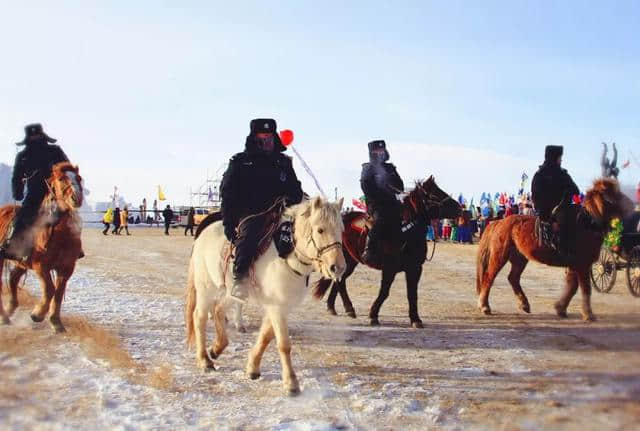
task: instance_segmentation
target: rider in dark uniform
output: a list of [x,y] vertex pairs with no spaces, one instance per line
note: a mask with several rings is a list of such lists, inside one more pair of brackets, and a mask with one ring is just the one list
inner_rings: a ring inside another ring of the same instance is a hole
[[[52,172],[52,166],[60,162],[68,161],[67,157],[60,147],[48,144],[57,141],[47,135],[40,124],[30,124],[25,127],[25,139],[15,145],[27,147],[17,154],[13,170],[12,183],[13,198],[17,201],[23,200],[22,205],[18,210],[4,242],[0,246],[0,255],[13,259],[24,259],[30,257],[33,246],[32,242],[23,237],[25,232],[31,227],[37,218],[41,204],[48,190],[46,183]],[[12,243],[24,243],[24,247],[12,247]],[[24,196],[24,184],[27,184],[27,196]]]
[[399,241],[401,230],[401,204],[395,196],[404,191],[404,184],[393,164],[387,163],[389,156],[384,140],[377,140],[368,143],[370,162],[363,165],[360,183],[366,198],[367,210],[374,220],[373,226],[369,233],[362,259],[367,263],[376,264],[380,262],[380,240]]
[[552,223],[554,232],[558,233],[560,245],[558,250],[564,254],[568,254],[568,246],[571,239],[569,233],[574,224],[567,220],[566,213],[572,202],[573,196],[580,193],[578,188],[566,170],[561,168],[563,150],[563,146],[546,146],[545,151],[545,160],[534,176],[532,182],[532,200],[540,218],[543,222]]
[[245,151],[237,154],[231,158],[220,187],[221,195],[221,210],[225,235],[235,246],[235,256],[233,268],[234,281],[230,293],[231,297],[244,303],[249,295],[244,280],[255,259],[263,223],[260,217],[252,217],[243,221],[242,235],[238,235],[237,228],[239,224],[245,217],[260,214],[271,208],[277,199],[284,198],[287,206],[300,203],[303,197],[303,191],[294,171],[291,158],[282,153],[287,149],[281,142],[277,130],[276,120],[270,119],[253,119],[250,124],[250,134],[246,137]]

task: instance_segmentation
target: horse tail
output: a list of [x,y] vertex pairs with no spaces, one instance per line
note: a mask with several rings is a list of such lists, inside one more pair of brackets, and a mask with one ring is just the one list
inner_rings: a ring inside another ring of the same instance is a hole
[[193,315],[196,307],[196,293],[194,275],[194,260],[192,256],[190,260],[186,290],[185,313],[185,320],[187,344],[188,347],[193,346],[195,337],[194,319]]
[[489,225],[482,234],[477,254],[476,267],[476,286],[477,294],[480,294],[483,278],[484,275],[487,271],[491,255],[490,250],[491,236],[493,225]]
[[333,282],[329,279],[322,277],[314,284],[312,293],[314,298],[317,300],[322,300],[326,292],[331,286]]

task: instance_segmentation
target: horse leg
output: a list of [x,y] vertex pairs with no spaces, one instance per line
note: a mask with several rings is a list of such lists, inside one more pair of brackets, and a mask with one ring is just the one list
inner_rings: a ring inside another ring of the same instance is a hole
[[195,329],[196,351],[196,358],[198,367],[205,371],[215,370],[213,362],[209,357],[206,350],[206,325],[208,318],[208,313],[211,308],[211,302],[207,296],[206,292],[201,292],[201,289],[196,289],[196,304],[193,315]]
[[489,303],[489,293],[497,275],[507,262],[508,258],[507,250],[500,250],[502,253],[492,253],[489,257],[487,266],[483,271],[478,299],[478,308],[486,315],[491,315],[491,309]]
[[242,313],[243,305],[236,301],[227,301],[225,308],[231,307],[232,313],[232,317],[233,323],[237,331],[241,333],[246,333],[246,329],[244,325],[243,320]]
[[18,306],[18,288],[20,280],[27,270],[21,267],[14,267],[10,273],[10,282],[11,296],[10,307],[8,313],[10,316],[14,313]]
[[424,328],[423,323],[419,317],[418,308],[418,285],[422,272],[422,266],[420,265],[405,272],[406,280],[407,295],[409,306],[409,315],[412,328]]
[[528,260],[515,249],[511,254],[509,260],[511,264],[511,269],[508,278],[510,284],[511,284],[513,291],[519,302],[519,309],[527,313],[530,313],[530,305],[527,298],[522,289],[520,282],[522,274],[528,263]]
[[266,349],[275,336],[273,327],[270,319],[268,315],[265,315],[262,323],[258,337],[254,346],[249,355],[246,371],[250,379],[255,380],[260,377],[260,365],[262,357]]
[[555,303],[554,307],[558,316],[564,318],[568,317],[566,311],[569,304],[571,300],[577,291],[579,283],[578,274],[576,271],[568,267],[565,272],[565,278],[566,284],[564,292],[561,298]]
[[381,307],[383,303],[386,299],[388,297],[391,285],[395,279],[396,273],[394,270],[387,270],[383,268],[382,275],[381,283],[381,287],[378,296],[372,305],[369,312],[370,324],[371,326],[375,326],[379,325],[379,312]]
[[351,301],[348,294],[346,287],[346,281],[349,276],[353,273],[358,264],[355,260],[351,259],[347,259],[347,267],[341,279],[340,283],[338,283],[338,291],[342,300],[346,315],[350,317],[355,319],[356,315],[355,310]]
[[214,345],[210,348],[209,353],[212,359],[218,358],[222,353],[229,343],[226,330],[226,315],[224,305],[223,303],[218,303],[214,308],[214,321],[216,332],[216,340]]
[[291,362],[291,343],[288,330],[287,320],[283,310],[276,307],[270,307],[267,311],[270,318],[277,343],[282,367],[283,389],[289,395],[297,395],[300,391],[299,384]]
[[73,270],[56,272],[55,292],[53,300],[50,306],[50,314],[49,321],[51,326],[55,332],[60,333],[65,332],[66,330],[61,321],[60,316],[61,306],[67,283],[73,271]]
[[335,309],[335,301],[338,293],[339,287],[339,283],[335,283],[330,287],[330,292],[327,299],[327,312],[331,315],[337,315],[337,313]]
[[5,325],[10,323],[9,315],[5,312],[2,299],[2,276],[4,264],[4,260],[0,259],[0,323]]
[[596,317],[593,313],[591,307],[591,282],[588,270],[581,269],[583,270],[578,271],[578,275],[579,283],[582,295],[582,316],[584,321],[595,321]]
[[51,277],[51,272],[47,269],[39,268],[37,275],[40,280],[43,293],[41,301],[32,309],[31,318],[34,322],[40,322],[44,320],[44,318],[49,310],[51,301],[55,293],[55,286]]

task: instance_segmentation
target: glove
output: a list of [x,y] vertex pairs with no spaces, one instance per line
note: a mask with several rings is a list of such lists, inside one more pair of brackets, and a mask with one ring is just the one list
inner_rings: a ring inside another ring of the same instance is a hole
[[235,228],[229,226],[224,228],[224,232],[227,239],[233,244],[235,241],[237,237],[237,234]]
[[14,199],[17,201],[22,201],[24,198],[24,192],[22,191],[17,192],[19,193],[14,194]]

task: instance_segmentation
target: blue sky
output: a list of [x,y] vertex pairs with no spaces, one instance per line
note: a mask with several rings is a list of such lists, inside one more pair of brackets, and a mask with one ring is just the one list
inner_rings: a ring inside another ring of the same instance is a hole
[[[532,175],[548,144],[565,145],[565,165],[583,189],[599,172],[600,141],[617,141],[623,162],[632,150],[640,157],[640,2],[518,2],[269,2],[119,2],[63,1],[59,2],[1,1],[0,48],[3,57],[0,84],[0,162],[12,163],[15,153],[14,143],[22,138],[24,124],[40,120],[80,167],[93,201],[105,201],[116,184],[129,202],[155,198],[155,185],[162,184],[171,204],[189,203],[188,188],[195,187],[242,148],[251,117],[271,116],[296,133],[295,143],[327,191],[336,188],[349,199],[360,195],[358,179],[368,140],[386,138],[394,162],[407,183],[433,173],[443,188],[453,194],[479,195],[482,191],[515,190],[523,169]],[[632,184],[640,180],[640,165],[624,170],[621,179]],[[307,192],[316,193],[312,182],[296,162],[296,168]]]

